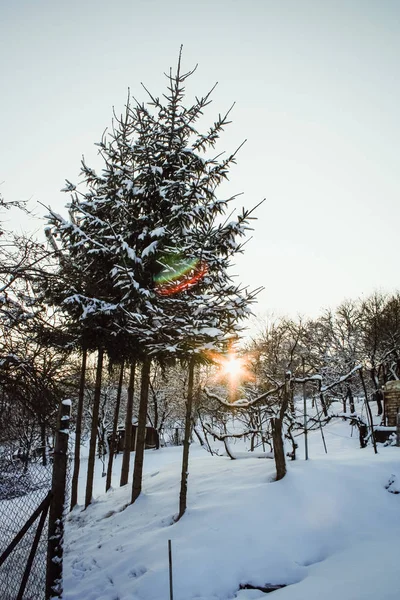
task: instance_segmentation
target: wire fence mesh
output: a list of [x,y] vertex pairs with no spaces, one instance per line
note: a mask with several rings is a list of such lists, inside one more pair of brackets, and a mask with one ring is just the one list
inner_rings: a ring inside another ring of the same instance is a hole
[[[28,454],[22,453],[17,443],[8,441],[2,443],[0,431],[0,556],[6,549],[15,536],[22,528],[50,491],[52,483],[52,457],[48,455],[47,448],[44,459],[42,448]],[[39,516],[10,555],[0,567],[0,600],[16,600],[40,518]],[[45,600],[45,594],[48,527],[47,517],[23,596],[23,600]],[[70,487],[71,468],[67,470],[67,491]]]

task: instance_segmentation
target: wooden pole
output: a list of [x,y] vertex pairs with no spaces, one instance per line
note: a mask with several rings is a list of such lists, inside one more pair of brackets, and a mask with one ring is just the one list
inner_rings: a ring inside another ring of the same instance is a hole
[[307,419],[307,415],[306,392],[306,385],[304,380],[305,378],[305,360],[303,356],[302,358],[303,380],[303,397],[304,419],[304,431],[305,453],[305,460],[308,460],[308,440]]
[[172,548],[171,541],[169,538],[168,543],[169,563],[169,580],[170,596],[170,600],[173,600],[173,581],[172,560]]
[[59,413],[59,423],[55,438],[54,456],[52,482],[52,495],[49,516],[47,560],[46,583],[46,600],[53,598],[61,598],[63,592],[62,583],[63,561],[63,544],[65,495],[67,472],[68,444],[69,428],[71,405],[71,400],[63,400],[60,406]]

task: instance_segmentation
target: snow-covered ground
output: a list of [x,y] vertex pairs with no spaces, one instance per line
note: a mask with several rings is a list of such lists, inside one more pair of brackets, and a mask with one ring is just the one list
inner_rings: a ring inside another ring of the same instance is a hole
[[[347,423],[335,419],[324,429],[328,451],[325,456],[319,431],[310,434],[310,461],[304,462],[301,439],[297,460],[288,464],[288,474],[281,482],[274,482],[274,460],[253,458],[233,461],[226,457],[212,457],[196,444],[191,445],[188,511],[179,523],[172,522],[178,508],[181,447],[146,451],[145,462],[144,492],[135,504],[124,509],[130,498],[130,485],[103,494],[105,480],[101,476],[101,466],[97,465],[95,495],[101,494],[85,512],[79,507],[69,516],[66,529],[64,593],[65,600],[169,600],[168,557],[168,540],[172,539],[174,590],[174,600],[318,600],[398,600],[400,596],[400,494],[389,493],[386,487],[392,479],[391,490],[400,489],[400,448],[379,446],[379,455],[374,455],[372,448],[358,449],[358,436]],[[264,586],[268,584],[288,584],[270,596],[253,589],[239,589],[241,584]],[[118,482],[120,461],[117,457],[114,485]]]

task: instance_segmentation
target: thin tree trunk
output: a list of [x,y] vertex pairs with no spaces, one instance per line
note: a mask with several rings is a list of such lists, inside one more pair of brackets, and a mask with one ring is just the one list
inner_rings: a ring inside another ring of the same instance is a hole
[[205,443],[204,441],[201,437],[196,429],[194,419],[192,423],[193,430],[199,442],[202,447],[205,447]]
[[156,394],[153,393],[153,398],[154,418],[154,425],[153,425],[158,434],[156,437],[156,449],[158,450],[160,447],[160,437],[158,432],[159,430],[159,419],[158,406],[158,402]]
[[[291,429],[289,425],[287,432],[287,436],[290,440],[292,445],[292,451],[289,455],[292,461],[296,460],[296,453],[297,445],[293,436]],[[305,432],[305,434],[305,444],[307,437]],[[308,447],[307,449],[307,454],[308,452]],[[307,455],[307,460],[308,458],[308,453]]]
[[279,416],[271,420],[272,434],[273,441],[274,457],[276,468],[276,480],[279,481],[286,475],[286,464],[282,431],[283,427],[283,419],[288,407],[291,393],[290,386],[290,375],[286,374],[285,377],[285,384],[282,402],[279,412]]
[[80,467],[80,448],[81,442],[82,422],[84,397],[87,357],[87,351],[84,347],[82,357],[82,361],[80,377],[80,383],[78,401],[76,421],[75,436],[74,459],[74,466],[71,489],[71,500],[70,509],[72,510],[77,503],[78,491],[78,482]]
[[151,359],[147,358],[143,361],[141,375],[141,387],[138,423],[136,434],[136,445],[132,491],[131,503],[134,503],[141,493],[144,455],[146,432],[146,424],[150,376]]
[[388,370],[385,364],[382,365],[383,382],[384,386],[387,382],[388,380]]
[[286,472],[286,464],[284,450],[284,445],[282,435],[282,420],[279,418],[275,418],[271,420],[271,422],[275,464],[276,466],[276,480],[279,481],[285,476]]
[[382,399],[383,394],[379,387],[379,381],[378,376],[377,376],[375,367],[373,367],[370,372],[370,374],[375,391],[374,396],[375,401],[376,399],[377,405],[377,409],[378,411],[377,416],[381,416],[383,412]]
[[328,412],[324,397],[322,392],[320,391],[319,395],[322,408],[324,416],[327,417],[328,417]]
[[383,394],[382,392],[379,388],[376,392],[376,396],[375,396],[377,404],[377,408],[378,412],[377,411],[377,416],[381,416],[383,413],[383,404],[382,406]]
[[361,424],[358,426],[359,432],[359,436],[360,448],[362,449],[366,447],[367,447],[367,443],[366,439],[368,434],[368,428],[366,424]]
[[351,414],[353,414],[355,413],[355,409],[354,400],[353,394],[350,386],[348,384],[347,389],[347,397],[349,400],[350,410]]
[[292,414],[294,415],[295,413],[294,394],[294,392],[292,389],[290,392],[290,409]]
[[88,463],[87,481],[86,485],[85,504],[85,508],[87,508],[91,502],[92,498],[96,451],[96,447],[98,424],[101,389],[104,352],[103,348],[99,348],[98,353],[96,375],[93,410],[92,419]]
[[181,475],[181,483],[179,505],[179,513],[177,519],[178,520],[183,516],[186,510],[187,506],[188,469],[189,463],[190,435],[192,423],[193,390],[195,361],[194,357],[192,357],[189,364],[189,369],[188,386],[186,406],[185,431],[183,445],[182,470]]
[[212,455],[214,455],[214,453],[212,449],[208,439],[206,430],[205,429],[204,424],[202,420],[201,415],[199,410],[197,410],[197,414],[199,418],[200,423],[203,431],[205,441],[207,449],[210,453]]
[[46,433],[46,425],[44,420],[41,420],[40,424],[41,440],[42,460],[42,464],[43,466],[47,466],[47,454]]
[[377,449],[375,436],[374,432],[373,419],[371,409],[368,401],[368,397],[365,383],[363,375],[362,370],[359,370],[359,374],[364,393],[366,410],[368,418],[371,431],[372,440],[374,451],[375,455],[376,454],[378,453]]
[[262,408],[258,407],[258,427],[261,433],[260,434],[262,446],[263,448],[263,452],[265,452],[265,442],[262,429],[262,420],[261,409]]
[[345,394],[343,391],[342,385],[340,385],[339,389],[342,397],[343,413],[345,414],[347,411],[347,389]]
[[124,447],[120,481],[120,486],[126,485],[128,482],[129,475],[130,457],[132,441],[132,418],[134,394],[134,385],[136,366],[136,361],[132,360],[130,368],[130,375],[128,387],[127,402],[126,410],[125,429]]
[[124,368],[124,361],[121,362],[120,368],[120,372],[117,393],[114,415],[112,435],[111,438],[111,443],[109,449],[108,465],[107,470],[106,487],[106,491],[110,490],[111,485],[113,462],[116,442],[119,414],[122,391]]

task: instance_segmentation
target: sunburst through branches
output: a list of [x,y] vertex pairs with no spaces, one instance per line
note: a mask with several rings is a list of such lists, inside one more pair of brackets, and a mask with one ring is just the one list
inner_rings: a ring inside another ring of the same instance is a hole
[[229,397],[229,401],[233,401],[236,397],[240,387],[244,383],[253,380],[253,376],[249,364],[250,357],[247,355],[239,355],[233,351],[229,351],[226,355],[217,354],[213,354],[212,359],[218,366],[218,372],[215,378],[215,381],[227,385]]

